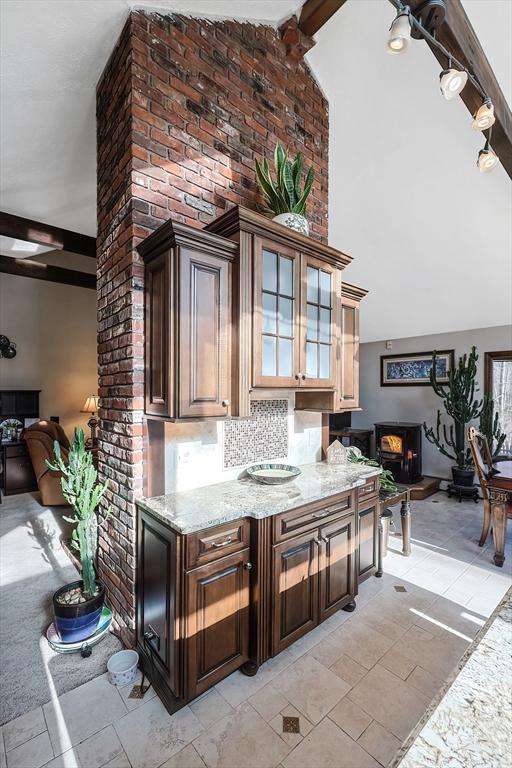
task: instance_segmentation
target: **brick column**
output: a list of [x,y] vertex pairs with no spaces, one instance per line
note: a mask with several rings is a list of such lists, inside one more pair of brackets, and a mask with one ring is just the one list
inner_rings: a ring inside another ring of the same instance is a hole
[[143,394],[143,268],[136,250],[139,241],[170,218],[201,227],[234,203],[254,208],[260,204],[255,181],[254,158],[270,157],[277,138],[294,154],[300,150],[315,169],[315,183],[307,210],[313,236],[327,239],[328,161],[328,106],[305,62],[288,59],[280,33],[273,28],[229,21],[210,22],[178,16],[132,12],[97,87],[98,183],[98,342],[100,399],[99,474],[109,480],[108,500],[113,512],[100,534],[99,569],[125,643],[133,640],[135,560],[135,499],[142,494]]

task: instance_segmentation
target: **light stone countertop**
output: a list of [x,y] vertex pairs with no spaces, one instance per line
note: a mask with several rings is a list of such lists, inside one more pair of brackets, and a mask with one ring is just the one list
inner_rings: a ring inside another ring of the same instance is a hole
[[267,485],[258,483],[246,475],[240,479],[157,497],[139,499],[137,504],[177,532],[186,534],[245,517],[260,519],[341,493],[365,484],[367,478],[380,474],[380,468],[357,465],[332,465],[323,462],[300,466],[301,474],[294,481],[279,485]]

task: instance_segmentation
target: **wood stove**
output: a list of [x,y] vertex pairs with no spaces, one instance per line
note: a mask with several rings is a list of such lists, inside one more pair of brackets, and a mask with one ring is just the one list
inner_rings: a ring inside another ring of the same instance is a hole
[[384,468],[392,472],[395,481],[407,484],[415,483],[422,479],[421,470],[421,424],[406,422],[381,422],[375,424],[376,453],[377,459]]

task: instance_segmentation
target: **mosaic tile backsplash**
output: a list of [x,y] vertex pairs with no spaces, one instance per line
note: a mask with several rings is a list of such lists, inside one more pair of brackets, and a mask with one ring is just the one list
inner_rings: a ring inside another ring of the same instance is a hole
[[288,453],[288,399],[277,399],[273,400],[251,401],[251,414],[250,419],[226,421],[224,425],[224,454],[223,463],[225,469],[286,457]]

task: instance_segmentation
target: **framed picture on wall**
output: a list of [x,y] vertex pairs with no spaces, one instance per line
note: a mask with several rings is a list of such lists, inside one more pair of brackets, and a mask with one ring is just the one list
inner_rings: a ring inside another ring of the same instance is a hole
[[[381,386],[425,386],[430,385],[430,373],[432,366],[432,357],[433,351],[400,355],[389,355],[381,356]],[[442,350],[437,352],[436,366],[437,380],[442,383],[448,381],[448,375],[454,365],[454,350]]]

